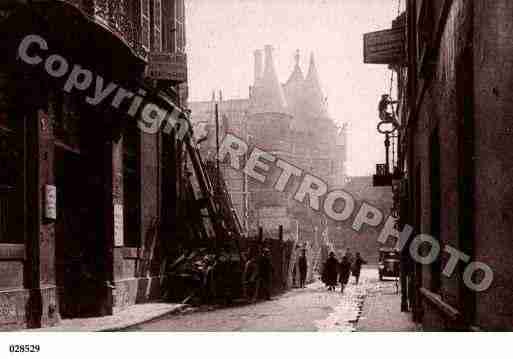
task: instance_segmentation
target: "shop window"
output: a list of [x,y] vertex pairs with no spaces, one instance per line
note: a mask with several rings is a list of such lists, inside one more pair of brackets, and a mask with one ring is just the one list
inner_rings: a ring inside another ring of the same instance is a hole
[[24,221],[23,216],[23,192],[21,167],[23,159],[21,149],[17,140],[15,132],[2,128],[0,131],[0,243],[17,243],[23,241],[23,225]]
[[140,243],[140,183],[139,160],[139,132],[135,124],[126,129],[124,136],[123,143],[123,166],[124,170],[123,177],[124,181],[123,185],[124,203],[124,238],[126,247],[139,247]]
[[11,78],[9,74],[0,72],[0,243],[23,243],[24,239],[25,222],[24,173],[24,150],[25,138],[24,119],[22,115],[13,111],[10,105],[12,100],[9,89],[11,88]]

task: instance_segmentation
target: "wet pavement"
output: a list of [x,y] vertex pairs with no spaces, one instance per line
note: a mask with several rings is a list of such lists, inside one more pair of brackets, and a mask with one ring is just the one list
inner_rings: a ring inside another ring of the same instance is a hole
[[[378,278],[377,270],[372,268],[363,268],[359,286],[355,285],[352,277],[344,293],[327,291],[323,284],[318,281],[311,284],[306,288],[292,290],[269,301],[265,301],[250,305],[211,310],[203,308],[190,308],[177,314],[162,317],[156,320],[132,327],[128,330],[159,331],[294,331],[326,331],[349,332],[360,330],[388,330],[382,327],[372,328],[373,323],[369,321],[367,326],[359,329],[358,322],[363,312],[366,312],[365,320],[374,315],[386,315],[394,317],[400,314],[400,295],[395,293],[396,289],[394,281],[380,282]],[[410,330],[408,317],[402,316],[401,323],[397,322],[392,330],[400,330],[402,324],[406,330]],[[387,295],[386,308],[379,311],[381,294]],[[376,320],[377,325],[386,326],[390,319],[383,317]],[[364,306],[367,298],[371,299],[372,307],[370,311]]]

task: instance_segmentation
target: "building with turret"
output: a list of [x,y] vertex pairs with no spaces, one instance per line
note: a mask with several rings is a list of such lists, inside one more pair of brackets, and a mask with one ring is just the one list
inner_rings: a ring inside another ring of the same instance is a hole
[[[347,146],[347,137],[345,127],[339,127],[329,115],[326,100],[322,90],[316,64],[312,53],[306,75],[301,68],[299,50],[295,55],[295,63],[291,75],[285,83],[281,83],[276,73],[273,50],[268,44],[263,50],[255,50],[254,55],[254,82],[249,88],[249,95],[247,99],[224,100],[220,99],[201,102],[190,102],[189,106],[192,112],[192,121],[199,136],[208,136],[201,144],[202,151],[207,158],[215,156],[215,103],[218,102],[220,131],[220,140],[229,132],[246,141],[250,147],[257,147],[322,179],[331,187],[341,187],[346,183],[347,177],[345,166]],[[227,182],[234,206],[243,227],[250,236],[257,233],[258,227],[263,227],[265,235],[275,236],[279,226],[283,226],[285,239],[297,239],[301,242],[313,243],[329,236],[328,222],[317,213],[292,198],[296,189],[293,184],[282,193],[276,191],[273,186],[281,171],[273,172],[263,184],[238,171],[221,164],[224,176]]]

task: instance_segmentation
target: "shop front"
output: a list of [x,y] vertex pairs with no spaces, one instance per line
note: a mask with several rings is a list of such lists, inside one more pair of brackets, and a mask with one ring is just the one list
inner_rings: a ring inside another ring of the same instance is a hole
[[0,330],[41,327],[53,325],[66,318],[112,314],[121,302],[115,283],[124,264],[123,187],[123,136],[127,121],[136,121],[126,115],[126,108],[112,108],[112,104],[93,106],[85,100],[92,92],[66,91],[66,77],[54,76],[44,65],[36,66],[20,60],[20,44],[28,35],[35,35],[47,41],[48,52],[29,53],[46,57],[58,54],[70,64],[77,64],[108,81],[114,81],[125,88],[135,91],[144,74],[145,60],[127,41],[104,26],[96,23],[75,7],[64,2],[54,1],[16,6],[0,18],[0,31],[9,33],[8,40],[1,43],[1,52],[7,54],[0,63],[0,318]]

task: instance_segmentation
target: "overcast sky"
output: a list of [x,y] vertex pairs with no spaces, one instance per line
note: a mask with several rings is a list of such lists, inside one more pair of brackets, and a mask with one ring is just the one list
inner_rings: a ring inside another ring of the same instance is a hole
[[331,117],[337,122],[349,124],[348,170],[350,175],[369,175],[374,172],[376,163],[384,163],[384,153],[383,136],[376,133],[377,115],[377,103],[381,94],[388,92],[390,85],[390,71],[386,66],[363,64],[363,33],[391,28],[391,22],[397,15],[398,3],[404,9],[404,1],[396,0],[186,0],[187,12],[187,36],[188,46],[190,101],[209,100],[213,89],[222,89],[224,99],[248,98],[248,88],[253,79],[253,51],[269,44],[275,48],[275,61],[280,81],[285,82],[292,71],[295,49],[301,50],[301,62],[304,73],[307,71],[310,53],[314,53],[324,92],[327,97]]

